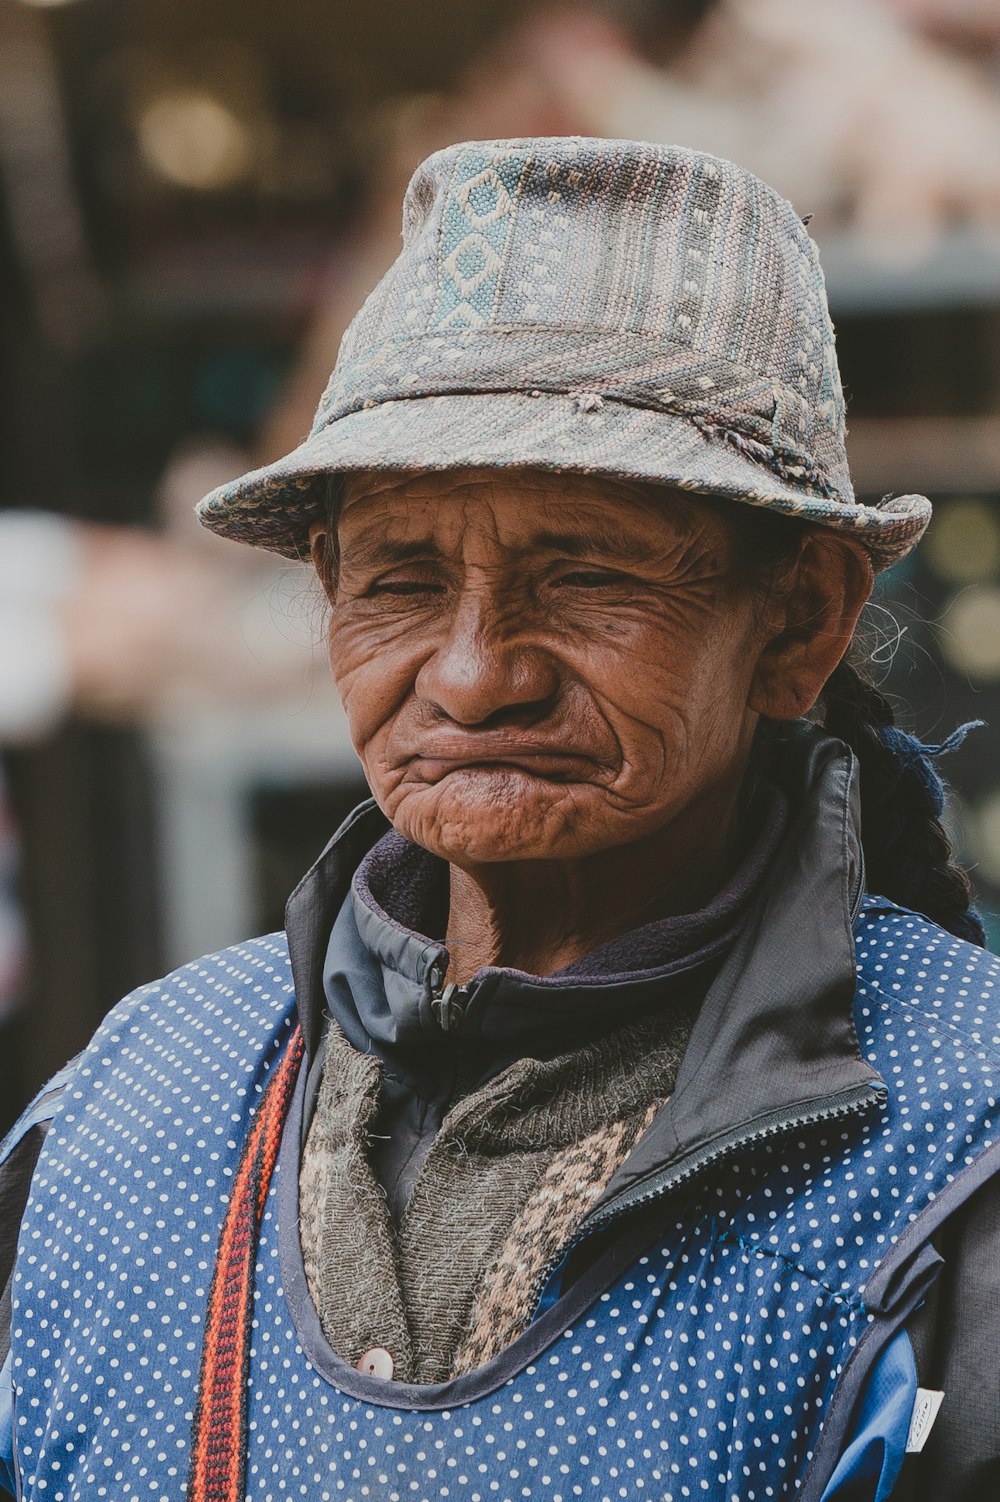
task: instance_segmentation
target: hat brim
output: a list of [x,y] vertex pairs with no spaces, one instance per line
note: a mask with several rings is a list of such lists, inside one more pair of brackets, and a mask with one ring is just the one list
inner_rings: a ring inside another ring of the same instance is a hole
[[887,498],[874,507],[818,494],[807,485],[796,485],[741,453],[721,436],[708,436],[684,418],[604,398],[597,401],[562,395],[507,392],[450,394],[388,401],[345,415],[314,434],[284,458],[213,490],[196,508],[201,523],[222,536],[260,546],[290,558],[307,558],[309,524],[324,513],[326,491],[323,481],[331,475],[358,472],[427,472],[470,467],[533,468],[651,482],[757,506],[829,527],[855,538],[867,549],[877,570],[890,566],[913,548],[930,521],[931,503],[921,495]]

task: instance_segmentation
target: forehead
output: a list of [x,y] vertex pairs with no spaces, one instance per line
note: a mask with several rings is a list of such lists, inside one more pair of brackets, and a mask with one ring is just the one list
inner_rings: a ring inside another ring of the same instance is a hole
[[499,540],[522,543],[557,529],[561,537],[602,538],[610,547],[633,546],[698,535],[717,537],[725,528],[705,500],[660,486],[600,476],[527,469],[464,469],[451,471],[411,473],[365,473],[346,476],[339,518],[342,538],[375,531],[386,536],[429,534],[440,540],[472,530],[487,530]]

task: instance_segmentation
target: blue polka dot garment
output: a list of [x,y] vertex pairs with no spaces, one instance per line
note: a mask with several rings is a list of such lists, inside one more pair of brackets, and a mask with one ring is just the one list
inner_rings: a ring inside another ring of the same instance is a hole
[[[507,1353],[479,1371],[436,1388],[401,1386],[353,1371],[327,1348],[305,1288],[296,1222],[300,1087],[265,1209],[257,1266],[248,1402],[248,1499],[492,1502],[703,1498],[721,1502],[823,1496],[845,1442],[844,1412],[926,1287],[927,1234],[992,1163],[1000,967],[988,954],[881,900],[868,900],[855,928],[859,981],[854,1013],[861,1051],[889,1086],[886,1102],[758,1142],[753,1149],[664,1198],[646,1246],[582,1309],[557,1298]],[[283,935],[208,957],[132,995],[112,1013],[76,1065],[43,1149],[22,1231],[14,1289],[11,1360],[15,1467],[23,1496],[34,1502],[183,1498],[207,1297],[227,1194],[252,1114],[294,1022],[294,997]]]

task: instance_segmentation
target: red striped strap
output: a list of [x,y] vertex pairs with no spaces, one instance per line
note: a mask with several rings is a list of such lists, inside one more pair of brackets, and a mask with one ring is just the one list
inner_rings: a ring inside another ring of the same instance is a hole
[[192,1453],[187,1492],[188,1502],[244,1502],[247,1458],[247,1393],[253,1307],[253,1283],[261,1220],[282,1134],[304,1049],[300,1029],[295,1026],[284,1053],[264,1091],[240,1159],[222,1229],[209,1298],[193,1429]]

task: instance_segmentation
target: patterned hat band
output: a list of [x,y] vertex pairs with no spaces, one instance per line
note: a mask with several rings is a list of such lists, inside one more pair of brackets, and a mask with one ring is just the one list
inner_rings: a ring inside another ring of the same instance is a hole
[[791,386],[724,360],[694,353],[687,345],[635,335],[517,327],[391,341],[335,373],[320,404],[312,430],[313,437],[349,414],[390,402],[433,396],[487,394],[555,395],[570,398],[579,412],[597,411],[608,400],[686,419],[705,436],[728,442],[748,458],[821,497],[853,500],[853,492],[833,482],[815,449],[836,444],[835,435]]

